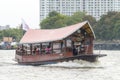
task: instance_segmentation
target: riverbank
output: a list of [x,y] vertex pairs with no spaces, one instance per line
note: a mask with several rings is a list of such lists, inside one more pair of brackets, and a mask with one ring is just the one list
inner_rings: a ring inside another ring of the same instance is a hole
[[120,42],[107,41],[102,41],[104,42],[94,42],[94,49],[97,50],[101,50],[99,49],[104,50],[120,50]]

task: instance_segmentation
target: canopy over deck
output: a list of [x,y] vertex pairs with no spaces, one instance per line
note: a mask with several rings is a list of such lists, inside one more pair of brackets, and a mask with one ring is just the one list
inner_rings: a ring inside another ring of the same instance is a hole
[[95,35],[92,28],[91,27],[88,21],[86,21],[76,24],[68,26],[62,28],[54,29],[43,29],[37,30],[31,29],[27,31],[20,41],[20,43],[24,44],[25,43],[29,43],[27,44],[32,43],[36,43],[49,42],[58,40],[62,40],[69,36],[81,28],[85,29],[86,32],[95,38]]

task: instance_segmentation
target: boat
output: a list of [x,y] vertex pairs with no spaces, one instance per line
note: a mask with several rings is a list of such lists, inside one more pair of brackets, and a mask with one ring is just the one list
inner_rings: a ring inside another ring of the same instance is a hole
[[72,25],[56,29],[29,29],[24,35],[21,39],[19,43],[19,47],[16,50],[15,56],[15,60],[20,64],[37,65],[48,64],[61,62],[66,61],[72,61],[77,59],[78,60],[84,60],[92,62],[96,61],[99,57],[102,57],[107,55],[105,54],[99,54],[93,53],[93,46],[94,48],[93,42],[95,38],[95,35],[91,26],[88,21],[83,21],[85,22],[82,22]]

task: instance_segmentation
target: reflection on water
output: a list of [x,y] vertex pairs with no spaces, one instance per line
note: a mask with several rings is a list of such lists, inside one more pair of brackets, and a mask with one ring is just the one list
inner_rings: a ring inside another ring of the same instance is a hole
[[[75,60],[72,62],[73,61],[59,63],[55,64],[42,65],[36,66],[24,65],[20,65],[12,59],[14,59],[15,50],[0,50],[0,80],[57,80],[55,79],[60,80],[120,80],[120,76],[119,78],[120,72],[120,63],[119,65],[120,57],[120,51],[101,51],[101,53],[107,54],[107,56],[99,59],[97,62],[92,63],[80,60]],[[94,52],[98,52],[100,51],[96,51]]]

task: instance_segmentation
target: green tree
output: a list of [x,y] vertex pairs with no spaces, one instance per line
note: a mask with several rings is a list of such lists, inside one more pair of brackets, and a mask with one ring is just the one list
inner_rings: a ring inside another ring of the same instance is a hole
[[1,30],[0,33],[0,38],[2,42],[3,37],[11,37],[17,41],[19,41],[23,35],[23,33],[22,29],[10,28],[12,29]]
[[90,25],[92,22],[92,24],[96,23],[95,17],[94,19],[92,16],[86,15],[86,13],[82,12],[75,12],[73,15],[69,16],[64,15],[59,13],[55,11],[53,11],[49,13],[47,18],[43,20],[40,24],[41,28],[44,29],[53,29],[63,27],[74,24],[87,20],[90,21]]
[[67,25],[70,25],[78,23],[83,21],[83,19],[85,15],[85,13],[83,12],[76,12],[72,15],[71,15],[67,21]]
[[119,34],[120,36],[120,31],[119,33],[120,27],[119,29],[120,23],[119,24],[120,20],[120,15],[119,17],[120,13],[120,12],[108,12],[107,14],[102,16],[102,18],[98,21],[96,25],[95,30],[94,30],[97,37],[97,39],[105,40],[109,40],[120,39]]
[[113,28],[113,32],[114,38],[115,40],[119,40],[120,38],[120,20],[119,20],[115,23],[115,27]]
[[52,12],[50,12],[48,17],[45,19],[40,23],[41,29],[53,29],[62,27],[66,26],[65,22],[66,23],[67,16],[61,14],[54,11]]

